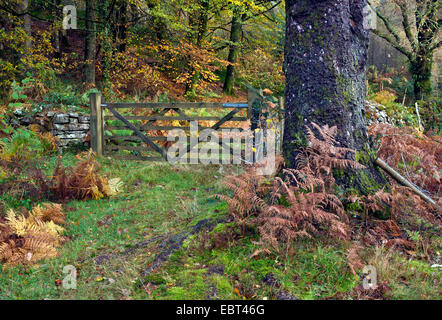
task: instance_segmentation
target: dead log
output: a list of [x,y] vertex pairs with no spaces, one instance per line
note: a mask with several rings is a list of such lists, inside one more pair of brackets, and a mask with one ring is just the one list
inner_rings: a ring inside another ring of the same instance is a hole
[[414,185],[409,181],[392,168],[385,162],[381,159],[377,158],[375,162],[378,165],[396,180],[403,185],[408,187],[421,197],[426,201],[434,205],[436,204],[435,201],[426,195]]

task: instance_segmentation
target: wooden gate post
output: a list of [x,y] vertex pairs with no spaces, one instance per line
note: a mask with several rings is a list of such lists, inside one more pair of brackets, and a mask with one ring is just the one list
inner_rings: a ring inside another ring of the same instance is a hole
[[260,116],[260,107],[261,109],[259,98],[260,100],[260,98],[256,90],[251,88],[248,88],[248,105],[247,116],[250,120],[251,124],[251,129],[253,137],[253,150],[255,150],[253,153],[253,162],[257,161],[256,160],[256,141],[255,137],[256,129],[258,128],[258,124],[260,120],[259,118]]
[[277,146],[277,153],[280,154],[282,153],[283,140],[284,136],[285,118],[285,108],[284,97],[280,97],[279,100],[279,110],[278,114],[279,120],[279,140]]
[[90,126],[91,146],[92,150],[99,156],[103,155],[104,136],[103,117],[103,110],[101,104],[101,93],[90,93]]
[[248,88],[248,101],[247,118],[249,118],[251,122],[251,130],[253,130],[257,128],[257,124],[259,120],[258,118],[257,120],[256,106],[253,105],[257,102],[257,101],[259,97],[256,91],[250,88]]

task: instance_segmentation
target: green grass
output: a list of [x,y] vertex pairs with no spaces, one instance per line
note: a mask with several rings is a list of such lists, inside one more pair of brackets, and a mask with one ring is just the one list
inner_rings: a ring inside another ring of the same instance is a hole
[[[211,195],[225,191],[220,181],[224,175],[242,172],[242,167],[196,166],[187,165],[171,166],[166,163],[157,163],[113,160],[101,157],[102,173],[109,177],[120,177],[125,185],[123,193],[108,199],[81,201],[72,201],[66,204],[67,225],[65,235],[69,240],[61,248],[59,257],[41,262],[38,266],[30,267],[19,266],[0,272],[0,299],[274,299],[289,295],[300,299],[351,298],[354,287],[361,281],[352,275],[347,264],[347,250],[350,244],[323,239],[297,242],[279,254],[260,254],[251,258],[251,254],[261,247],[257,243],[259,236],[253,232],[241,238],[230,223],[219,223],[213,231],[196,234],[184,241],[182,248],[174,252],[161,267],[146,277],[141,275],[163,249],[158,247],[159,243],[169,236],[179,234],[204,219],[226,218],[228,210],[226,204],[215,199]],[[371,249],[367,249],[363,260],[378,267],[380,280],[391,282],[392,298],[401,299],[438,298],[439,288],[435,281],[440,280],[440,271],[430,269],[427,262],[410,261],[404,256],[397,254],[393,256],[378,254]],[[67,265],[74,265],[78,271],[78,287],[74,290],[65,290],[56,283],[64,279],[63,268]],[[49,174],[55,166],[55,158],[51,158],[40,165]],[[26,199],[16,200],[8,199],[7,204],[17,207],[23,205],[30,206]],[[74,155],[68,154],[63,159],[65,165],[73,165],[76,161]],[[214,239],[224,236],[226,240],[216,244]],[[134,247],[150,239],[158,239],[148,244]]]
[[[137,243],[157,235],[178,233],[187,226],[200,219],[219,216],[221,207],[225,213],[225,205],[208,196],[217,192],[219,172],[217,167],[171,167],[167,164],[153,164],[146,162],[119,162],[106,159],[101,159],[103,173],[110,177],[120,176],[125,185],[125,192],[109,199],[82,201],[72,201],[66,204],[71,209],[67,213],[66,236],[71,240],[65,243],[58,258],[41,262],[40,266],[30,268],[16,267],[0,273],[0,299],[87,298],[121,298],[121,290],[113,290],[103,287],[103,283],[94,281],[96,275],[105,275],[109,278],[113,275],[116,282],[113,287],[118,288],[119,282],[129,280],[116,271],[121,268],[125,269],[124,274],[133,274],[130,281],[135,281],[142,269],[147,267],[148,262],[153,258],[153,254],[147,254],[149,248],[143,248],[139,255],[118,257],[119,254]],[[78,290],[65,290],[55,287],[55,281],[64,277],[62,270],[65,265],[73,265],[79,268]],[[117,254],[105,267],[95,265],[94,258],[104,254]],[[71,165],[75,161],[73,155],[67,155],[64,159],[64,165]],[[50,159],[45,165],[49,173],[55,165],[55,159]],[[136,259],[144,259],[137,264]]]
[[[283,292],[300,299],[315,299],[329,297],[341,292],[346,292],[352,289],[356,281],[352,275],[348,272],[345,260],[346,255],[332,246],[322,247],[316,243],[302,242],[297,243],[296,252],[288,259],[283,261],[275,255],[262,255],[258,258],[248,258],[259,247],[252,243],[250,238],[243,238],[227,249],[202,249],[197,247],[192,249],[184,248],[175,253],[158,273],[145,279],[146,282],[150,282],[155,289],[150,295],[142,294],[141,298],[184,299],[274,299]],[[263,280],[271,275],[276,281],[277,285],[268,283]],[[198,246],[200,239],[196,238],[191,240]],[[220,272],[212,272],[213,268],[220,270]]]

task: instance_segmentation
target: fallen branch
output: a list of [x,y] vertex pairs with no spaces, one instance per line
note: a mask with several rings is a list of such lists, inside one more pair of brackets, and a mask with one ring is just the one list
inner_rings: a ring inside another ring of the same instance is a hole
[[383,169],[395,179],[400,183],[408,187],[421,197],[426,201],[434,205],[436,204],[435,201],[426,195],[414,185],[409,181],[392,168],[385,162],[377,157],[375,163]]
[[422,133],[424,129],[423,128],[420,115],[418,103],[416,101],[415,106],[418,121],[419,129]]

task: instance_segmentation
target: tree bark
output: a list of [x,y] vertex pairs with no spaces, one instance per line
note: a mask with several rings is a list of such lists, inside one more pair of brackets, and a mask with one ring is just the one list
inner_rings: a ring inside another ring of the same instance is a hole
[[114,14],[115,23],[111,24],[114,41],[117,44],[118,52],[122,53],[126,51],[126,47],[127,45],[126,41],[127,37],[127,8],[128,4],[126,0],[119,0],[116,5],[117,7]]
[[127,42],[126,44],[127,38],[127,22],[128,18],[127,13],[127,4],[125,0],[123,0],[120,7],[121,11],[121,15],[120,40],[119,51],[121,52],[125,52],[126,50]]
[[[25,14],[24,17],[24,27],[26,34],[25,46],[27,54],[29,54],[32,47],[32,43],[31,39],[32,35],[31,24],[31,17],[29,14]],[[27,13],[29,9],[29,1],[27,0],[23,0],[23,13]]]
[[[195,43],[198,48],[201,48],[205,37],[207,33],[208,23],[208,17],[210,4],[209,0],[201,0],[201,9],[198,15],[198,19],[196,19],[196,26],[194,26],[196,37],[192,34],[190,36],[195,38]],[[190,82],[186,88],[186,93],[191,93],[192,95],[196,95],[196,87],[200,79],[200,74],[198,70],[194,70],[194,73]],[[194,19],[190,18],[189,24],[193,24]]]
[[[337,142],[339,146],[353,149],[357,152],[367,151],[370,157],[364,157],[367,170],[347,170],[343,175],[335,176],[338,183],[346,188],[356,189],[365,194],[375,191],[385,182],[385,178],[374,164],[374,155],[370,150],[370,142],[366,127],[365,112],[365,74],[368,55],[369,31],[364,29],[363,10],[366,5],[366,0],[286,0],[286,43],[285,47],[286,105],[283,151],[287,166],[292,168],[296,166],[296,158],[300,148],[307,146],[305,126],[313,122],[319,125],[338,126]],[[355,154],[348,153],[347,157],[355,161]]]
[[62,9],[61,0],[55,0],[52,2],[53,6],[52,13],[54,21],[53,22],[53,44],[55,51],[55,57],[57,58],[61,58],[63,45],[69,44],[66,35],[63,34],[61,27],[62,22],[63,18],[62,13]]
[[414,82],[414,91],[416,100],[423,100],[430,96],[433,90],[431,81],[434,51],[431,49],[431,45],[435,39],[437,39],[438,30],[440,29],[440,20],[437,21],[437,10],[430,6],[426,13],[427,18],[423,21],[422,26],[417,33],[416,48],[417,51],[413,59],[410,60],[410,71],[412,74]]
[[86,0],[86,31],[87,33],[85,41],[85,63],[84,74],[86,83],[95,85],[95,68],[96,46],[96,26],[95,22],[96,18],[95,10],[96,8],[95,4],[95,0]]
[[416,100],[424,100],[431,95],[432,91],[432,84],[431,79],[432,73],[433,55],[431,52],[428,56],[418,57],[410,61],[410,72],[412,75],[414,82],[414,94]]
[[235,8],[233,11],[231,26],[230,39],[230,45],[228,59],[229,64],[226,71],[226,75],[223,88],[223,92],[230,95],[234,94],[234,90],[235,70],[234,63],[235,65],[240,50],[239,43],[242,31],[242,18],[243,18],[239,9]]

